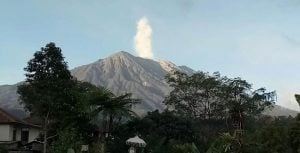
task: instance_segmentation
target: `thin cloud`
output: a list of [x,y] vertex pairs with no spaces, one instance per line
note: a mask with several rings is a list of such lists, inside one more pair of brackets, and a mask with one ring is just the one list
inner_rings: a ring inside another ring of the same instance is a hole
[[292,39],[286,35],[270,33],[266,32],[258,32],[260,33],[255,33],[251,35],[245,36],[239,43],[238,50],[239,50],[241,54],[243,59],[244,59],[250,63],[260,65],[260,64],[269,65],[275,65],[290,64],[291,62],[295,62],[300,55],[300,45],[295,41],[297,40]]
[[245,63],[249,64],[253,67],[257,67],[257,69],[265,69],[269,73],[273,73],[268,70],[273,70],[281,73],[265,74],[260,75],[263,76],[267,76],[272,80],[274,85],[277,84],[277,88],[278,100],[278,104],[285,107],[296,110],[300,110],[300,109],[294,97],[295,92],[300,94],[299,87],[294,84],[298,84],[297,73],[292,74],[291,69],[295,69],[296,71],[299,64],[298,59],[300,56],[300,45],[297,40],[287,35],[277,33],[267,32],[259,32],[257,33],[253,33],[244,37],[244,38],[240,40],[238,50],[241,55],[241,57]]

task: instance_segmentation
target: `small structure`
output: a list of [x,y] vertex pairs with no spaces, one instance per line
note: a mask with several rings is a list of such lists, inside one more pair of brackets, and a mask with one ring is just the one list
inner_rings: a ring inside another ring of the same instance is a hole
[[31,151],[31,152],[35,150],[39,151],[39,147],[41,144],[40,142],[36,141],[36,139],[39,135],[41,130],[41,126],[33,124],[27,121],[18,118],[1,108],[0,109],[0,144],[1,146],[5,146],[8,150],[13,151],[18,151],[22,150]]
[[16,141],[20,141],[25,144],[26,143],[34,141],[39,135],[41,130],[41,127],[37,125],[32,124],[23,120],[19,119],[13,115],[5,111],[4,109],[0,108],[0,142],[3,143],[7,142],[7,143]]
[[145,141],[137,136],[136,136],[132,138],[129,138],[126,142],[126,144],[130,146],[129,151],[129,153],[137,153],[137,149],[141,149],[141,151],[142,153],[145,146],[146,148],[146,144]]

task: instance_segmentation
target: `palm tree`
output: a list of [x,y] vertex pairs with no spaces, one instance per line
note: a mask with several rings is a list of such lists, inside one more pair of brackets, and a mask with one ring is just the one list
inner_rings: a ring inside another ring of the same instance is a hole
[[140,100],[131,98],[132,95],[129,93],[124,94],[119,96],[115,96],[111,91],[102,87],[98,87],[95,91],[91,93],[91,100],[93,108],[93,114],[96,116],[100,115],[103,117],[104,123],[104,127],[103,127],[105,135],[105,138],[108,138],[112,129],[113,124],[115,119],[118,119],[119,121],[123,118],[129,118],[137,115],[132,111],[132,106],[140,102],[138,101]]
[[127,93],[120,96],[115,96],[109,99],[109,100],[102,103],[102,109],[100,113],[101,113],[106,120],[105,126],[106,138],[108,137],[112,129],[114,120],[117,119],[120,121],[123,118],[130,118],[134,116],[138,116],[132,111],[132,106],[138,103],[139,102],[137,99],[133,99],[131,98],[131,94]]

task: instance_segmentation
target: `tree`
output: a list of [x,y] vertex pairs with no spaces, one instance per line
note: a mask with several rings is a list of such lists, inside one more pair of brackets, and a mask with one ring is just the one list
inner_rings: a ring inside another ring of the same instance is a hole
[[172,153],[200,153],[198,149],[195,145],[194,143],[190,144],[185,144],[179,145],[175,145],[172,150]]
[[[90,136],[92,130],[94,130],[95,126],[92,122],[95,118],[93,106],[88,99],[92,98],[90,97],[90,93],[94,91],[97,87],[87,82],[84,82],[76,81],[76,84],[71,93],[74,100],[74,104],[73,105],[72,110],[69,111],[64,113],[66,115],[62,118],[64,123],[60,123],[60,127],[64,128],[68,128],[75,129],[80,133],[79,137],[86,139],[82,141],[89,141],[88,137]],[[64,130],[66,129],[62,129],[60,130]]]
[[51,145],[50,149],[49,149],[51,153],[59,153],[66,152],[69,150],[67,149],[72,149],[76,151],[76,152],[80,152],[80,147],[82,143],[78,138],[79,132],[81,132],[73,128],[67,128],[69,129],[65,129],[58,132],[58,137],[57,141],[53,142]]
[[258,146],[257,150],[260,150],[257,152],[264,152],[281,153],[288,152],[289,149],[288,140],[287,136],[288,138],[287,128],[283,126],[284,127],[273,125],[272,126],[260,129],[255,133],[256,137],[256,138],[255,142],[259,145]]
[[[300,153],[300,112],[296,117],[294,123],[292,123],[290,129],[289,128],[289,133],[290,143],[294,153]],[[300,107],[300,95],[297,95],[296,93],[295,97]]]
[[233,113],[237,112],[241,112],[245,115],[258,115],[268,107],[273,105],[275,100],[274,101],[275,92],[266,92],[266,89],[262,88],[252,91],[252,86],[245,80],[243,80],[239,78],[235,78],[233,79],[227,79],[223,82],[222,93],[222,98],[225,102],[225,108],[228,108],[229,112]]
[[190,75],[185,74],[181,72],[176,71],[166,76],[167,81],[173,89],[168,97],[167,96],[164,102],[166,105],[170,106],[173,111],[182,116],[197,119],[210,121],[215,120],[220,120],[226,122],[227,130],[231,130],[234,132],[233,136],[234,136],[239,147],[242,148],[242,138],[244,131],[244,120],[247,118],[252,118],[258,115],[268,107],[274,105],[274,100],[275,92],[267,92],[263,87],[253,91],[251,85],[245,80],[238,78],[231,79],[226,77],[222,77],[219,73],[213,73],[213,75],[206,73],[200,72]]
[[56,124],[51,126],[53,130],[55,127],[56,134],[56,138],[52,139],[50,151],[51,153],[62,152],[67,152],[68,149],[73,148],[76,152],[82,144],[90,144],[94,141],[95,137],[93,135],[97,126],[92,122],[95,117],[92,106],[89,100],[91,92],[98,88],[97,87],[87,82],[76,81],[76,86],[72,89],[72,93],[74,100],[74,107],[69,112],[64,112],[65,116],[59,120],[63,122],[56,122]]
[[295,119],[294,123],[292,123],[290,129],[289,128],[289,133],[290,145],[293,151],[293,153],[300,153],[300,115],[299,113]]
[[164,101],[165,104],[173,107],[176,112],[185,116],[190,116],[194,118],[207,119],[224,119],[228,114],[232,116],[237,113],[248,115],[256,115],[261,113],[267,106],[271,106],[273,103],[272,98],[273,92],[268,93],[263,87],[252,92],[252,86],[245,80],[238,78],[231,79],[226,77],[221,77],[219,73],[213,73],[213,75],[207,74],[209,73],[198,72],[190,76],[181,72],[176,71],[166,76],[167,81],[173,89],[170,94]]
[[[226,133],[222,134],[215,142],[214,141],[206,153],[231,153],[231,152],[233,153],[233,148],[232,148],[234,143],[236,140],[235,138],[228,133]],[[237,152],[238,152],[238,150],[234,150]]]
[[184,73],[177,71],[167,74],[166,79],[170,86],[174,88],[171,92],[169,96],[168,95],[164,101],[165,105],[173,106],[176,112],[182,115],[191,117],[196,118],[208,119],[216,117],[217,111],[224,108],[219,108],[221,102],[218,96],[222,78],[220,77],[219,73],[214,73],[212,76],[207,73],[199,72],[194,74],[190,76]]
[[91,106],[93,106],[94,110],[94,115],[96,115],[101,114],[105,122],[104,126],[104,130],[105,136],[107,139],[110,135],[111,131],[113,127],[113,122],[117,119],[120,121],[123,117],[127,118],[133,116],[131,115],[136,115],[132,110],[132,106],[137,104],[140,101],[137,99],[133,99],[129,93],[118,96],[116,96],[110,91],[102,87],[98,87],[98,88],[91,92],[90,94],[90,98]]
[[[222,87],[220,93],[221,98],[223,101],[223,112],[224,116],[230,119],[233,128],[235,133],[236,138],[242,143],[241,137],[243,133],[245,126],[245,118],[252,118],[255,116],[259,115],[268,107],[273,106],[274,100],[275,92],[266,92],[265,88],[260,88],[256,90],[252,91],[252,86],[245,80],[239,78],[229,79],[227,78],[223,80]],[[227,123],[227,118],[226,121]]]
[[18,86],[18,92],[20,96],[21,103],[24,104],[26,110],[27,110],[32,114],[40,117],[43,121],[43,152],[46,153],[47,151],[47,141],[51,136],[49,138],[47,134],[49,129],[49,125],[55,122],[58,122],[65,114],[67,112],[71,111],[75,106],[75,99],[72,94],[72,90],[75,84],[70,72],[69,72],[67,64],[64,60],[61,49],[51,42],[41,49],[41,50],[34,53],[34,57],[29,61],[27,67],[23,68],[26,72],[26,80],[24,84]]
[[143,118],[135,118],[126,122],[122,122],[114,126],[112,133],[114,137],[113,142],[108,145],[110,153],[127,153],[128,147],[124,142],[129,138],[138,135],[144,139],[147,145],[144,151],[146,153],[156,153],[175,152],[175,151],[179,152],[184,150],[188,151],[191,150],[195,150],[196,142],[194,146],[193,142],[197,140],[193,127],[194,127],[191,119],[178,116],[171,112],[166,111],[161,113],[157,110],[149,113]]

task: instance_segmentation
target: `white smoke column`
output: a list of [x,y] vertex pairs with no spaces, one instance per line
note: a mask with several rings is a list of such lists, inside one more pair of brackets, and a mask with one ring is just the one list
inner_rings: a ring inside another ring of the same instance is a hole
[[151,59],[153,58],[152,45],[152,30],[151,26],[150,26],[147,18],[146,17],[142,17],[137,23],[137,32],[134,38],[135,51],[137,52],[138,56],[145,58]]

